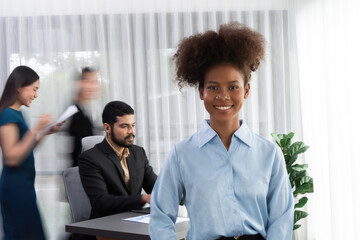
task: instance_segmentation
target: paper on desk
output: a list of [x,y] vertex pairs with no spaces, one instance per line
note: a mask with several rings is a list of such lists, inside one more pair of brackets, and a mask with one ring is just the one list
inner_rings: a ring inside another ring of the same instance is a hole
[[74,105],[70,105],[63,114],[59,117],[57,121],[53,123],[48,126],[43,130],[42,129],[41,134],[43,134],[47,132],[54,126],[64,121],[73,115],[78,112],[78,108]]
[[[125,221],[129,221],[133,222],[144,223],[149,224],[150,220],[150,214],[146,214],[148,215],[143,215],[135,217],[128,218],[124,219],[121,220]],[[182,217],[178,217],[176,221],[176,223],[185,222],[185,221],[189,221],[189,219],[187,218]]]

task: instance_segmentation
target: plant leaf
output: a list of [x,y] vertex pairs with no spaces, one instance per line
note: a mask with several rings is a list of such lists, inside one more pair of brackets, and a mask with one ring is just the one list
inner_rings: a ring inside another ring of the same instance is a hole
[[296,224],[293,226],[293,230],[295,230],[301,227],[301,225],[300,224]]
[[308,150],[309,146],[305,146],[301,148],[297,151],[296,152],[295,154],[297,155],[303,153]]
[[289,159],[286,163],[286,165],[288,165],[292,166],[295,161],[297,160],[298,156],[296,155],[290,156],[289,154]]
[[299,220],[307,217],[308,215],[308,213],[304,211],[299,210],[295,210],[294,215],[294,224],[299,221]]
[[310,182],[309,180],[309,182],[302,185],[296,188],[294,192],[293,193],[295,197],[299,194],[311,193],[314,192],[313,187],[313,183],[312,178]]
[[[292,137],[293,138],[295,133],[291,132],[287,134],[280,134],[272,133],[271,135],[275,140],[280,147],[284,156],[286,167],[294,196],[301,194],[311,193],[314,192],[313,180],[308,174],[306,170],[309,166],[306,164],[295,164],[296,160],[298,159],[298,155],[303,153],[308,150],[309,146],[306,146],[303,142],[299,141],[291,144]],[[294,217],[294,222],[293,231],[301,227],[301,224],[294,224],[301,219],[307,217],[308,213],[304,211],[295,210]],[[298,209],[304,207],[308,201],[308,197],[303,197],[295,204],[294,208]]]
[[285,154],[284,156],[286,165],[287,171],[289,174],[292,170],[291,166],[292,168],[292,163],[290,162],[291,158],[289,155]]
[[312,178],[308,176],[305,176],[301,178],[299,182],[299,185],[302,185],[311,181],[312,181]]
[[280,140],[280,146],[284,149],[290,145],[291,141],[291,139],[290,138],[286,138],[286,137]]
[[296,164],[292,166],[292,169],[296,171],[300,171],[305,170],[308,168],[308,164]]
[[291,172],[289,177],[290,181],[294,181],[299,180],[305,176],[306,176],[307,173],[306,170],[302,170],[304,171],[293,171]]
[[299,142],[294,142],[289,148],[288,154],[292,156],[295,155],[298,155],[294,153],[296,153],[296,151],[305,146],[303,142],[297,141]]
[[312,180],[312,178],[307,175],[307,174],[306,172],[306,176],[300,177],[298,177],[294,180],[295,182],[296,187],[298,188],[303,185],[307,183],[310,183]]
[[286,134],[278,134],[278,136],[281,140],[282,139],[286,137]]
[[301,208],[305,206],[308,200],[308,198],[307,197],[303,197],[298,201],[297,205],[296,203],[294,208]]
[[292,139],[295,134],[294,132],[290,132],[290,133],[286,135],[286,138]]
[[275,139],[276,143],[280,146],[280,140],[279,136],[275,133],[271,133],[271,136]]
[[300,141],[293,143],[289,148],[288,152],[289,156],[290,154],[291,156],[300,154],[306,151],[309,147],[310,146],[306,146],[303,142]]
[[292,170],[289,175],[289,178],[292,188],[298,188],[302,185],[301,183],[301,179],[303,179],[307,174],[306,170],[298,171]]

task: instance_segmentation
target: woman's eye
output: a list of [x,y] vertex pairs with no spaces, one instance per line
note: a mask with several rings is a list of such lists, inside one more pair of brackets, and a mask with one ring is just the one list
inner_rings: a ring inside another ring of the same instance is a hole
[[239,88],[238,86],[232,86],[228,88],[231,90],[235,90]]
[[209,86],[208,89],[211,90],[217,90],[217,87],[213,86]]

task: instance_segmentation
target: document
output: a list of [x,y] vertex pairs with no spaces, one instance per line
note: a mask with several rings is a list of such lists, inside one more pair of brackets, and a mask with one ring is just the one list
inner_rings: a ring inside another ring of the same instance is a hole
[[47,132],[54,126],[55,126],[60,123],[64,121],[73,115],[78,112],[78,108],[74,105],[70,105],[63,114],[59,117],[57,121],[49,125],[43,130],[42,129],[41,134],[43,134]]
[[[128,218],[124,219],[121,220],[125,221],[136,222],[140,223],[144,223],[149,224],[150,220],[150,214],[146,214],[148,215],[143,215],[135,217]],[[189,221],[189,219],[187,218],[182,217],[178,217],[176,221],[176,223],[185,222],[185,221]]]

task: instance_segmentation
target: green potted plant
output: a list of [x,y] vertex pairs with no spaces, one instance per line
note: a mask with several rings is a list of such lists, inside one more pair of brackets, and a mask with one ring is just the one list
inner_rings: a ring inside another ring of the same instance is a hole
[[311,193],[314,191],[313,186],[313,180],[308,174],[306,170],[308,168],[308,164],[297,164],[298,155],[304,153],[309,147],[304,144],[303,142],[299,141],[292,143],[291,141],[295,133],[291,132],[288,134],[278,134],[272,133],[271,135],[282,150],[285,159],[287,171],[293,192],[293,194],[295,201],[294,224],[293,231],[301,227],[301,225],[297,223],[300,219],[306,218],[309,214],[305,211],[301,210],[306,204],[309,199],[305,196],[300,197],[300,195],[303,195],[307,193]]

